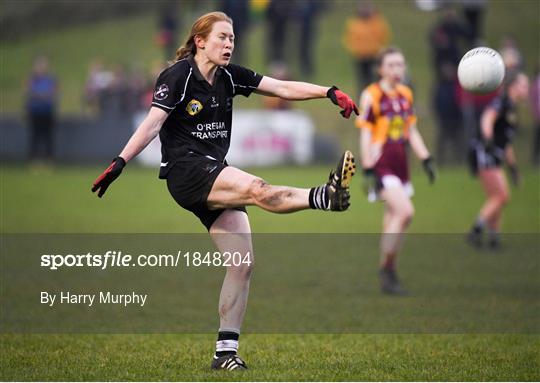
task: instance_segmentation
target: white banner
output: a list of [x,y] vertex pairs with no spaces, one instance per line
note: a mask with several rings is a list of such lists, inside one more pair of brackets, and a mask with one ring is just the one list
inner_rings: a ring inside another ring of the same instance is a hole
[[[231,143],[227,159],[229,164],[242,167],[249,166],[270,166],[288,163],[301,164],[309,163],[313,157],[314,124],[308,114],[302,111],[275,111],[253,110],[238,110],[233,113]],[[137,158],[140,163],[147,166],[159,166],[161,159],[161,144],[157,136]],[[140,114],[135,116],[134,120],[135,130],[146,114]]]
[[230,164],[237,166],[269,166],[287,163],[304,164],[308,163],[312,160],[313,156],[314,124],[307,113],[300,111],[275,111],[241,110],[233,113],[233,123],[231,144],[227,160]]

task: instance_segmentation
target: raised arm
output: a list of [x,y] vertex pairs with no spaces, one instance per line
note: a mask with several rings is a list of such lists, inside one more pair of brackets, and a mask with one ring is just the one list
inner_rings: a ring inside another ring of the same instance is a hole
[[266,76],[264,76],[255,92],[261,94],[278,97],[289,100],[305,100],[321,98],[326,98],[330,88],[304,82],[288,81],[279,80]]
[[329,97],[332,102],[342,108],[341,114],[347,119],[353,111],[358,115],[358,109],[353,100],[346,94],[335,87],[325,87],[305,82],[287,81],[278,80],[270,77],[264,76],[255,91],[256,93],[266,95],[278,97],[289,100],[305,100]]

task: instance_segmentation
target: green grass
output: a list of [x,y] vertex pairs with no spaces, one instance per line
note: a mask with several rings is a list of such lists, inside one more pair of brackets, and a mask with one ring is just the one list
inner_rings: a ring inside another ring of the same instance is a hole
[[[11,233],[22,232],[52,232],[107,233],[111,232],[204,233],[204,229],[196,217],[177,206],[168,193],[165,182],[157,179],[157,170],[140,168],[130,165],[118,181],[113,184],[103,199],[96,198],[89,190],[92,182],[103,169],[96,167],[59,167],[35,172],[28,168],[15,166],[2,168],[2,231]],[[467,230],[481,205],[484,197],[478,180],[471,178],[463,168],[442,168],[437,183],[433,186],[428,185],[426,178],[422,172],[414,173],[416,217],[409,231],[417,233],[462,233]],[[352,188],[352,207],[346,212],[338,214],[324,214],[324,223],[320,223],[320,212],[306,211],[290,215],[273,215],[256,208],[248,209],[253,230],[258,233],[291,232],[311,233],[315,232],[378,233],[380,229],[383,205],[379,203],[371,204],[366,201],[360,189],[360,179],[356,178]],[[540,175],[536,169],[525,167],[523,186],[512,190],[513,201],[509,204],[505,212],[503,231],[509,233],[540,233],[539,203]],[[253,173],[274,184],[310,187],[323,183],[329,171],[328,167],[254,168]]]
[[[176,334],[119,335],[77,334],[1,334],[0,342],[2,352],[0,377],[4,380],[409,380],[539,380],[539,339],[534,320],[538,315],[538,249],[530,248],[526,257],[521,244],[510,245],[499,255],[465,253],[458,235],[431,237],[429,250],[420,246],[421,236],[410,235],[406,242],[400,268],[413,296],[400,301],[387,300],[378,293],[376,274],[377,251],[375,246],[358,261],[353,253],[336,255],[330,268],[319,255],[307,260],[301,253],[280,256],[259,247],[257,267],[240,350],[252,369],[245,375],[229,375],[210,372],[207,368],[212,351],[214,334]],[[196,218],[176,206],[154,171],[130,166],[101,201],[89,192],[89,185],[101,169],[90,167],[63,167],[37,171],[19,166],[2,167],[2,232],[99,233],[116,232],[139,233],[204,233]],[[418,233],[464,233],[483,199],[478,182],[469,178],[463,169],[443,169],[435,186],[429,186],[421,173],[416,174],[416,216],[411,231]],[[366,203],[358,188],[354,186],[351,211],[343,213],[302,212],[290,215],[274,215],[255,208],[248,209],[255,233],[377,233],[380,229],[382,205]],[[201,294],[191,287],[182,294],[186,300],[182,305],[173,294],[169,298],[178,305],[146,317],[133,317],[134,329],[141,323],[152,332],[152,318],[161,314],[169,318],[197,318],[200,313],[189,308],[204,306],[206,315],[200,321],[201,332],[211,331],[221,274],[189,273],[173,283],[160,272],[132,275],[125,283],[139,280],[141,288],[151,286],[180,291],[187,286],[211,286]],[[525,169],[523,188],[513,191],[514,198],[505,211],[504,231],[514,233],[539,233],[538,196],[539,174],[533,169]],[[255,169],[255,173],[274,183],[308,186],[321,182],[329,169],[322,167]],[[298,334],[299,329],[327,332],[349,331],[356,334]],[[257,333],[266,323],[276,332],[293,332],[287,335]],[[307,290],[299,295],[290,294],[295,283]],[[22,274],[16,285],[31,285],[26,278]],[[84,284],[92,281],[87,273],[79,280]],[[39,318],[29,312],[27,324]],[[316,316],[323,308],[332,315]],[[444,246],[438,250],[437,237]],[[458,243],[449,242],[449,238],[458,238]],[[61,283],[63,273],[53,283]],[[274,298],[268,301],[268,290]]]
[[336,380],[353,381],[419,380],[424,381],[534,381],[539,379],[539,354],[540,338],[536,336],[514,335],[360,335],[356,334],[330,335],[245,335],[242,340],[242,350],[248,359],[250,370],[245,373],[233,374],[212,372],[208,369],[214,336],[203,335],[17,335],[0,337],[3,353],[0,376],[2,380],[49,380],[175,381],[332,381]]

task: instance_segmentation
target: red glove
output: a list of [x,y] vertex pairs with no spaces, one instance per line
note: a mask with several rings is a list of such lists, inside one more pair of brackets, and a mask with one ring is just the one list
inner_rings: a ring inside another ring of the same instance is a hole
[[354,111],[356,115],[360,115],[357,107],[353,100],[348,95],[341,91],[335,86],[332,86],[327,92],[327,97],[330,98],[333,103],[343,109],[340,113],[341,113],[344,118],[349,118],[352,112]]
[[92,188],[92,192],[98,191],[98,197],[102,197],[109,186],[121,173],[126,164],[125,160],[121,157],[117,157],[113,159],[111,164],[94,182]]

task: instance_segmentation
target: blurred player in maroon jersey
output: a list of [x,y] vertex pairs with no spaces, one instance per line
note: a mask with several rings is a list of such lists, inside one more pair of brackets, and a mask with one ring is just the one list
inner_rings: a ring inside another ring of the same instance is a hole
[[403,295],[407,292],[400,284],[396,271],[396,258],[404,232],[410,223],[414,213],[414,208],[410,198],[413,194],[413,188],[410,182],[407,158],[407,146],[410,145],[418,158],[422,160],[423,166],[432,184],[436,175],[433,161],[416,126],[417,119],[413,107],[413,94],[411,89],[401,83],[405,75],[406,66],[403,54],[396,48],[386,48],[379,56],[377,65],[381,80],[370,85],[363,91],[360,101],[360,114],[357,118],[356,125],[360,129],[360,147],[364,178],[364,184],[369,200],[379,199],[385,202],[385,210],[383,222],[383,233],[381,241],[380,277],[382,293]]

